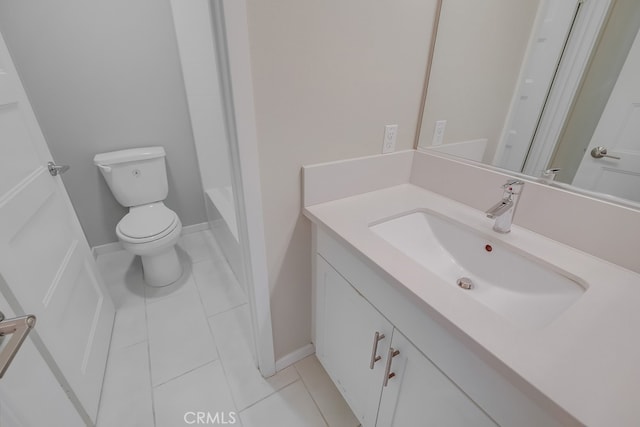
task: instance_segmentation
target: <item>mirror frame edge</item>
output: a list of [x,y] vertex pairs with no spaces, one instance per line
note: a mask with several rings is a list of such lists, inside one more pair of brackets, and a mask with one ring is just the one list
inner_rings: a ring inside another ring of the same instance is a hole
[[422,127],[422,119],[424,115],[430,78],[431,71],[434,57],[437,37],[441,13],[444,0],[437,0],[434,17],[431,41],[429,47],[429,51],[425,73],[425,77],[420,106],[418,112],[418,119],[416,125],[416,130],[413,147],[416,151],[419,147],[419,139]]

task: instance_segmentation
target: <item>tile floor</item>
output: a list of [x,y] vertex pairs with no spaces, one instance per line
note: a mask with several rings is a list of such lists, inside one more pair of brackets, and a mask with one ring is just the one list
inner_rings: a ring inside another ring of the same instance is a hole
[[189,267],[180,282],[171,286],[171,292],[144,287],[140,262],[125,251],[112,252],[98,256],[98,265],[112,294],[117,310],[98,419],[98,427],[148,426],[171,427],[196,424],[197,412],[210,413],[208,424],[230,424],[247,427],[303,427],[307,426],[354,427],[360,425],[315,357],[311,356],[267,379],[262,377],[252,361],[247,299],[209,230],[184,235],[179,242],[179,251]]

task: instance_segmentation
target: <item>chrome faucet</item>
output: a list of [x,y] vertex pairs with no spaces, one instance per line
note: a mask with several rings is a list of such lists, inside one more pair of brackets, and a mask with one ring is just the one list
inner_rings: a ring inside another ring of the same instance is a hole
[[552,168],[545,170],[542,174],[541,180],[545,183],[550,184],[555,180],[557,174],[562,169],[558,168]]
[[502,187],[504,191],[501,201],[496,204],[487,210],[486,214],[488,218],[495,219],[493,230],[500,233],[506,233],[510,232],[512,222],[516,207],[524,185],[523,181],[511,179],[507,181]]

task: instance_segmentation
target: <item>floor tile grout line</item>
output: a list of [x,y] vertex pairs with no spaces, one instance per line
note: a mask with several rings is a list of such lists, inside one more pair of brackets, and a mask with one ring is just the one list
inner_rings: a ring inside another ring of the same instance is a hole
[[145,310],[145,329],[147,348],[148,371],[149,375],[149,390],[151,394],[152,413],[153,419],[153,423],[154,427],[157,426],[156,414],[155,403],[155,397],[153,391],[153,381],[151,365],[151,354],[149,334],[149,322],[147,310],[146,299],[146,291],[145,294],[145,302],[144,306]]
[[[242,411],[238,409],[239,407],[238,403],[236,399],[231,390],[231,385],[229,381],[227,372],[227,368],[225,368],[225,363],[222,357],[219,354],[219,360],[225,380],[229,394],[236,410],[238,414]],[[209,327],[212,334],[213,334],[212,330],[211,329],[209,325]],[[217,349],[217,343],[216,345],[216,351]]]
[[200,320],[204,322],[204,326],[206,327],[209,333],[209,337],[212,345],[215,351],[212,358],[184,372],[162,381],[162,382],[154,385],[152,377],[152,387],[156,387],[166,383],[181,376],[207,364],[220,360],[220,357],[215,340],[211,332],[208,321],[204,312],[203,312]]
[[[246,303],[247,301],[226,309],[221,312],[209,315],[207,312],[203,297],[200,288],[201,286],[205,286],[207,284],[201,284],[197,278],[193,266],[197,264],[208,262],[214,267],[219,266],[219,265],[227,268],[231,274],[235,276],[226,258],[221,253],[220,260],[217,255],[212,253],[211,249],[207,241],[208,239],[204,236],[204,232],[199,232],[207,248],[207,251],[210,257],[195,261],[192,260],[192,266],[191,271],[205,316],[207,319],[210,317],[220,313],[225,312],[242,305]],[[247,296],[236,278],[235,283],[240,289],[246,300]]]
[[216,340],[215,335],[212,330],[209,321],[201,291],[194,273],[192,268],[192,272],[195,286],[199,301],[200,301],[200,307],[204,315],[205,321],[207,325],[207,328],[212,339],[216,350],[216,354],[218,355],[218,360],[222,360],[221,359],[220,353],[218,349],[218,345]]
[[[237,287],[241,292],[244,298],[244,299],[248,299],[246,293],[241,284],[240,284],[227,260],[223,259],[220,263],[214,262],[210,262],[211,266],[215,268],[216,267],[223,267],[227,269],[229,274],[232,276],[234,283],[225,282],[225,285],[229,285],[233,287]],[[197,287],[205,286],[211,283],[201,283],[193,272],[193,277]],[[201,262],[204,264],[206,261]],[[203,304],[204,306],[204,299]]]
[[[201,293],[197,284],[197,281],[193,272],[193,266],[195,263],[185,249],[183,249],[187,254],[191,263],[189,274],[193,277],[193,286],[199,301],[200,301],[200,307],[202,311],[204,321],[209,332],[209,336],[215,349],[215,354],[217,358],[208,361],[181,374],[166,380],[161,383],[154,385],[152,380],[152,388],[160,386],[167,383],[207,364],[221,359],[216,342],[215,337],[211,330]],[[155,301],[148,301],[145,294],[145,304],[146,308],[155,303],[168,298],[172,298],[172,295],[167,295]],[[184,286],[175,290],[177,291],[184,290]],[[148,327],[147,329],[147,335],[148,333]]]
[[[118,351],[122,350],[127,349],[136,345],[138,345],[148,341],[147,337],[146,339],[145,337],[144,339],[133,342],[120,347],[114,348],[113,349],[114,351]],[[110,345],[110,352],[111,350],[112,349]]]
[[228,376],[224,361],[218,347],[218,340],[215,335],[211,326],[211,322],[209,321],[209,317],[207,317],[206,310],[204,306],[204,302],[196,281],[196,287],[200,298],[201,306],[204,312],[205,316],[205,320],[210,334],[213,340],[216,351],[222,370],[230,397],[238,414],[241,412],[238,408],[239,407],[238,403],[231,390],[231,387]]
[[[212,329],[206,310],[201,292],[192,266],[192,272],[197,293],[200,301],[200,305],[204,314],[206,324],[210,335],[213,341],[217,356],[220,363],[229,395],[234,406],[239,415],[240,411],[238,409],[239,405],[231,390],[231,386],[228,378],[227,369],[225,368],[225,364],[218,348],[218,341]],[[209,250],[209,245],[207,244],[206,239],[202,236],[203,240],[205,240],[205,244]],[[209,254],[212,251],[208,250]]]
[[105,368],[102,380],[102,384],[100,389],[100,393],[98,401],[98,408],[96,412],[96,416],[95,421],[97,426],[101,413],[104,393],[105,389],[105,385],[112,352],[111,344],[115,333],[115,326],[117,314],[117,310],[113,310],[115,311],[114,316],[111,333],[107,355],[105,363]]
[[208,314],[207,319],[210,319],[219,315],[226,314],[224,313],[229,313],[230,311],[238,309],[243,306],[248,304],[248,302],[244,302],[240,304],[229,308],[214,314],[209,315]]
[[213,359],[204,363],[192,368],[188,370],[183,373],[173,377],[154,386],[152,384],[152,389],[163,386],[173,381],[193,372],[206,366],[221,361],[218,359]]
[[[290,385],[294,383],[300,379],[300,375],[296,375],[299,377],[297,379],[276,389],[254,402],[243,408],[238,410],[238,414],[260,402],[265,399],[279,392]],[[230,391],[231,397],[234,402],[236,409],[240,408],[240,407],[235,397],[231,391],[230,383],[228,377],[228,372],[225,366],[224,358],[220,356],[220,361],[222,366],[226,381]],[[226,311],[225,313],[238,309],[238,307],[234,308]],[[214,339],[216,339],[212,329],[211,331],[214,336]],[[253,368],[259,371],[257,367]],[[209,325],[212,324],[208,321]]]
[[211,250],[207,249],[207,250],[209,257],[204,258],[192,259],[193,264],[199,264],[209,262],[213,264],[228,264],[228,262],[226,258],[222,255],[213,254]]
[[243,409],[238,412],[241,413],[253,407],[259,403],[272,396],[278,393],[291,386],[300,381],[301,381],[301,379],[298,374],[298,378],[290,383],[276,390],[261,398],[255,402],[249,405]]
[[238,408],[239,408],[238,402],[237,402],[235,397],[231,389],[231,385],[228,376],[224,361],[218,349],[218,344],[212,329],[210,323],[207,318],[207,322],[209,329],[210,333],[213,337],[218,355],[218,359],[220,363],[222,371],[230,398],[234,405],[234,407],[238,414],[241,412]]
[[[303,376],[297,366],[296,367],[297,363],[295,363],[292,365],[298,374],[298,375],[303,386],[309,395],[322,418],[325,423],[326,426],[329,427],[329,423],[325,416],[325,415],[319,405],[309,387],[306,383]],[[306,356],[309,357],[311,356]]]
[[[206,230],[204,230],[194,233],[189,233],[199,236],[204,246],[209,257],[198,259],[192,259],[193,264],[199,263],[207,261],[215,262],[218,258],[218,254],[213,253],[212,249],[208,242],[208,238],[204,235]],[[226,262],[224,256],[221,252],[220,255],[222,257],[222,261]],[[183,248],[184,251],[188,253],[188,251]],[[180,236],[183,237],[185,236]]]
[[[221,360],[220,351],[219,353],[217,342],[209,321],[209,318],[222,313],[227,312],[243,305],[247,303],[246,302],[227,309],[215,314],[209,315],[207,313],[202,294],[200,290],[200,286],[204,286],[198,284],[199,282],[196,277],[195,273],[193,273],[193,267],[192,272],[195,284],[196,290],[198,294],[202,310],[203,310],[208,328],[215,345],[216,351],[218,355],[218,359]],[[209,246],[206,241],[207,240],[204,236],[204,231],[198,233],[201,234],[207,248],[209,250]],[[223,258],[224,264],[225,262],[230,269],[230,267],[227,260]],[[208,250],[209,254],[212,251]]]

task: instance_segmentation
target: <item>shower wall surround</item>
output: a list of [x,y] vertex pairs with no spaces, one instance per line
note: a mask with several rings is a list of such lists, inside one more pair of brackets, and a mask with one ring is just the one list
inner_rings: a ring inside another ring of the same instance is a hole
[[[205,200],[205,204],[209,225],[237,277],[242,278],[241,248],[239,244],[234,194],[231,176],[231,163],[229,155],[229,143],[225,128],[224,110],[219,82],[219,65],[217,61],[211,8],[209,0],[170,0],[188,105]],[[244,280],[239,281],[244,284]]]

